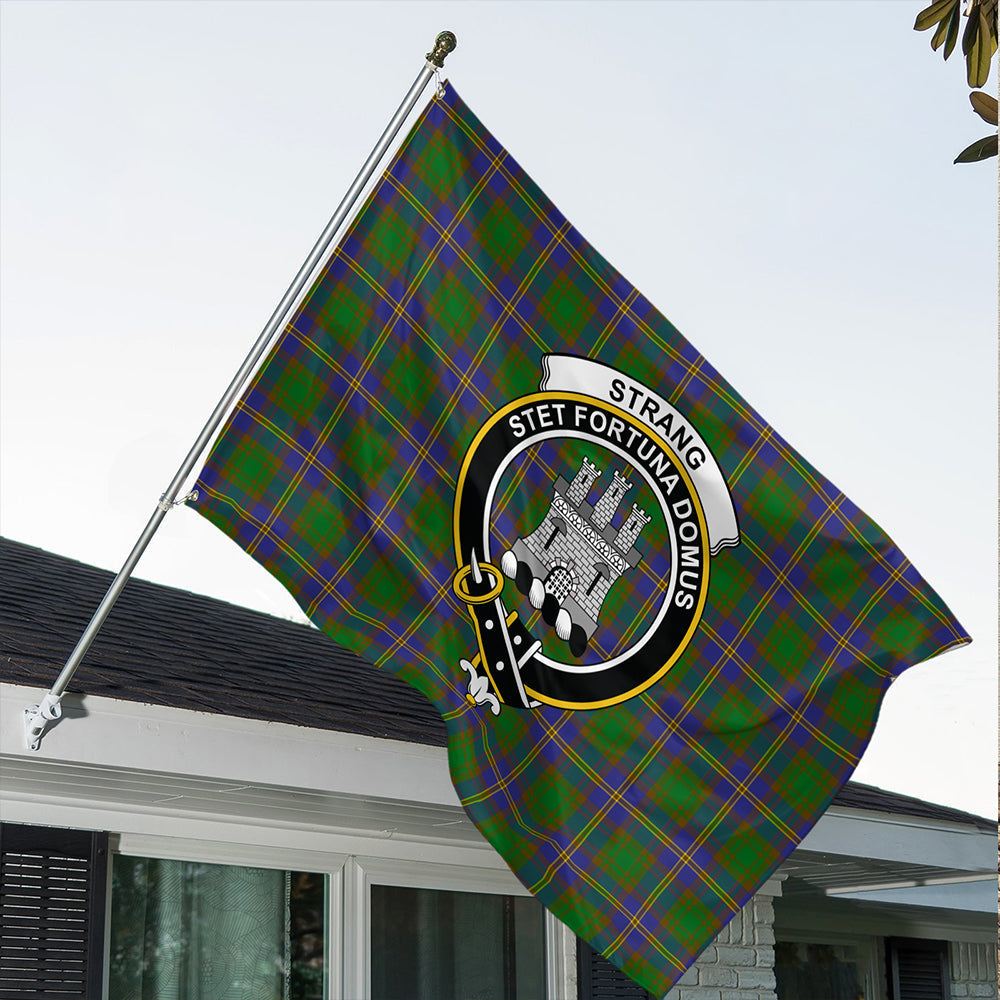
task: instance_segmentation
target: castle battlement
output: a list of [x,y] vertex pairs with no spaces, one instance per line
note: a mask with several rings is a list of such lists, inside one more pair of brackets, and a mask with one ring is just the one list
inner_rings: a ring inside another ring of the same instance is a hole
[[570,486],[566,496],[570,503],[576,506],[586,501],[593,486],[602,473],[594,463],[585,458]]
[[613,482],[608,486],[604,494],[600,499],[594,509],[593,520],[594,525],[599,531],[603,531],[610,523],[626,493],[631,489],[631,485],[618,470],[613,470]]
[[540,609],[543,617],[569,645],[574,655],[580,656],[596,630],[603,602],[613,583],[640,563],[642,556],[633,546],[651,518],[635,504],[616,532],[611,523],[632,485],[619,470],[613,470],[612,481],[593,507],[589,502],[589,493],[603,472],[586,457],[570,485],[561,475],[556,481],[549,510],[534,532],[518,539],[501,560],[502,571],[515,581],[520,591],[529,595],[533,606]]

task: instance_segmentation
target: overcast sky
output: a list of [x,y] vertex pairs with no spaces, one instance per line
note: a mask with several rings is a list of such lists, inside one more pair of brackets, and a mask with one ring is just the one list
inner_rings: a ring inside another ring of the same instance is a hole
[[[791,442],[890,533],[975,637],[973,645],[907,671],[893,687],[857,779],[977,812],[992,813],[996,803],[996,163],[953,166],[956,153],[989,129],[970,109],[959,52],[946,64],[911,27],[924,0],[616,3],[30,2],[6,0],[0,9],[2,414],[2,534],[109,569],[118,569],[191,444],[443,28],[459,35],[445,71],[465,100],[585,236],[655,304]],[[261,568],[193,511],[169,514],[136,575],[301,620],[297,605]]]

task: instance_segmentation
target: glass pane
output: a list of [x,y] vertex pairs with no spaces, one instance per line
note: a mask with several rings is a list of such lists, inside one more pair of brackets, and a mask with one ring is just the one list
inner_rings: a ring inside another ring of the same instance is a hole
[[323,1000],[325,929],[325,877],[311,873],[116,856],[113,863],[109,1000]]
[[371,887],[371,960],[372,1000],[545,1000],[544,910],[534,898],[382,886]]
[[778,942],[775,947],[775,968],[778,1000],[864,1000],[863,971],[860,966],[856,946],[849,944]]

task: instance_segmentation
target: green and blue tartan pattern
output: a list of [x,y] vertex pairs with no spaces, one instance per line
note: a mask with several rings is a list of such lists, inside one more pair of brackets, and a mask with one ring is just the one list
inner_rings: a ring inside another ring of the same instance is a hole
[[[280,579],[314,622],[336,640],[405,678],[433,702],[447,723],[451,777],[469,815],[522,881],[553,913],[647,989],[661,996],[811,828],[862,757],[888,685],[904,668],[969,640],[958,622],[881,529],[786,443],[658,312],[584,240],[448,86],[425,110],[234,411],[196,484],[201,496],[194,506]],[[456,475],[477,429],[509,400],[538,390],[540,357],[549,351],[593,357],[656,390],[686,415],[708,443],[732,492],[742,541],[711,559],[708,601],[696,636],[672,669],[654,687],[619,705],[594,711],[504,709],[499,716],[469,704],[459,660],[476,651],[467,611],[451,592],[455,563],[452,528]]]

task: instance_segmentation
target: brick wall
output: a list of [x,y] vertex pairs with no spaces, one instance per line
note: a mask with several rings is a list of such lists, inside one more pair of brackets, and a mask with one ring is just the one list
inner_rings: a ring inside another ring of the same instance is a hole
[[774,881],[766,885],[734,918],[667,995],[666,1000],[776,1000],[774,966],[774,916],[773,897],[781,891]]
[[992,945],[977,943],[953,942],[949,946],[950,958],[951,993],[953,998],[998,998],[997,978],[997,959],[996,950]]

